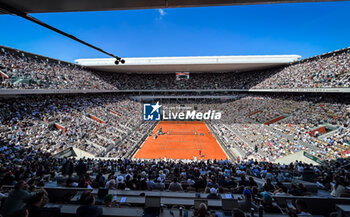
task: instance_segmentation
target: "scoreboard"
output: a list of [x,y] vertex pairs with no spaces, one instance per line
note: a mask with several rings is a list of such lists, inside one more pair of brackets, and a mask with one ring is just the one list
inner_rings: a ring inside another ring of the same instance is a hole
[[179,80],[177,81],[182,80],[188,80],[189,78],[189,72],[176,72],[176,80]]

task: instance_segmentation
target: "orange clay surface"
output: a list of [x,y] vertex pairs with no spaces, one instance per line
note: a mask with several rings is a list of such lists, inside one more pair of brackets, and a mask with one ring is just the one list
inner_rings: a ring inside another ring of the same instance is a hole
[[[135,158],[148,159],[157,159],[166,157],[168,159],[189,159],[193,160],[195,156],[198,159],[224,159],[228,158],[226,154],[216,140],[214,136],[204,122],[196,121],[187,122],[181,121],[160,121],[138,151],[136,153],[133,157]],[[154,135],[161,126],[164,135],[159,135],[157,139],[154,139]],[[198,155],[201,149],[201,157]]]

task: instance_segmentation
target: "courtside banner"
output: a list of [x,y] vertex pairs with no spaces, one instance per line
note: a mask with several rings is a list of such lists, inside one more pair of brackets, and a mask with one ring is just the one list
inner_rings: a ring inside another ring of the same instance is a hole
[[1,70],[0,73],[1,77],[6,78],[4,79],[9,79],[9,76],[3,72]]

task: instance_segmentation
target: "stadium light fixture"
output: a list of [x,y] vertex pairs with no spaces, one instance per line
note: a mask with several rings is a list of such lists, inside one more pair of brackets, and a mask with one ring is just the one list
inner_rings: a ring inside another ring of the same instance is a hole
[[120,63],[124,64],[125,62],[125,60],[120,58],[118,59],[115,60],[117,61],[113,62],[117,65]]
[[45,23],[39,20],[20,10],[1,2],[0,3],[0,11],[6,12],[9,14],[16,15],[23,18],[42,26],[53,31],[69,38],[87,46],[105,54],[114,58],[117,59],[119,65],[119,62],[125,63],[125,60],[124,60],[117,56],[111,53],[109,53],[100,48],[95,46],[80,39],[74,36],[56,28]]

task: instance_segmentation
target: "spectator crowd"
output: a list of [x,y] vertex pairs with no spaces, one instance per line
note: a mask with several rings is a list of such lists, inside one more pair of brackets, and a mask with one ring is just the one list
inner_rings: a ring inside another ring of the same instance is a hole
[[[174,102],[168,101],[162,101],[163,108],[179,108],[178,104],[204,112],[211,110],[223,112],[221,120],[212,120],[207,122],[221,139],[225,146],[236,156],[242,159],[252,158],[262,161],[273,162],[284,156],[304,151],[317,157],[322,160],[329,159],[335,159],[349,156],[350,135],[349,134],[350,106],[343,96],[340,98],[332,97],[280,96],[243,95],[234,100],[213,100],[209,99],[178,101]],[[148,121],[143,121],[141,103],[130,99],[125,95],[103,94],[104,95],[80,96],[59,96],[47,97],[43,96],[7,99],[0,103],[1,136],[10,144],[15,144],[28,147],[34,147],[38,150],[55,154],[72,147],[82,150],[89,156],[106,157],[130,157],[140,144],[149,136],[155,123]],[[279,121],[269,123],[277,117],[281,117]],[[321,132],[320,128],[326,129]]]
[[[10,144],[15,144],[28,147],[35,147],[36,149],[54,154],[71,147],[75,147],[88,153],[93,156],[120,157],[125,157],[130,155],[133,149],[151,129],[152,124],[149,122],[143,122],[141,117],[141,103],[127,99],[123,96],[107,95],[100,96],[85,96],[62,97],[58,96],[52,97],[47,97],[41,96],[32,98],[12,99],[6,100],[1,102],[0,116],[1,130],[0,135]],[[96,121],[91,117],[97,117]],[[103,123],[98,121],[103,119]]]
[[183,79],[179,81],[175,79],[175,73],[167,74],[131,73],[114,73],[90,70],[81,66],[31,54],[3,47],[0,47],[0,71],[1,79],[0,88],[31,89],[85,89],[108,90],[147,90],[190,89],[268,89],[291,88],[348,88],[350,85],[350,49],[348,48],[292,63],[284,67],[259,71],[219,73],[191,73],[189,79]]
[[[49,153],[13,144],[9,144],[0,150],[0,160],[2,165],[0,169],[1,185],[14,185],[14,190],[10,193],[0,187],[1,196],[6,199],[2,206],[1,212],[4,217],[13,216],[21,216],[19,212],[29,212],[29,216],[34,216],[40,212],[48,201],[48,194],[43,188],[48,183],[54,183],[58,186],[65,186],[69,188],[79,187],[88,189],[97,188],[102,188],[122,190],[128,190],[186,192],[196,192],[207,193],[207,199],[221,199],[221,194],[230,193],[241,195],[237,207],[244,212],[250,212],[251,208],[258,209],[258,204],[262,204],[264,211],[268,213],[280,212],[278,208],[272,202],[274,196],[309,196],[314,194],[298,180],[297,177],[303,177],[305,173],[313,175],[313,179],[319,188],[324,190],[332,197],[350,196],[346,188],[350,185],[349,159],[329,160],[326,164],[318,166],[302,163],[297,161],[288,165],[248,160],[237,162],[226,160],[188,161],[158,160],[137,160],[116,158],[112,160],[95,159],[53,158]],[[95,205],[95,200],[91,192],[86,192],[80,196],[81,208],[77,209],[77,216],[84,216],[87,209],[93,208],[98,214],[102,214],[102,209]],[[107,206],[117,206],[111,202],[113,195],[106,195],[103,204]],[[62,203],[71,203],[72,195],[67,195]],[[3,138],[0,143],[4,143]]]
[[[260,96],[244,96],[237,100],[220,103],[215,106],[208,104],[217,111],[224,111],[223,118],[219,121],[211,121],[211,124],[217,133],[229,149],[235,148],[236,155],[244,158],[249,156],[264,161],[274,161],[281,157],[301,151],[305,151],[321,159],[334,159],[344,157],[349,157],[350,133],[349,128],[350,106],[344,96],[332,97],[309,97],[297,95],[295,96],[284,96],[280,95],[272,96]],[[327,129],[325,133],[318,132],[317,129],[324,126]],[[277,117],[283,118],[274,123],[268,123],[273,120]]]
[[[189,106],[198,111],[216,110],[223,113],[221,120],[206,121],[223,146],[235,157],[231,159],[186,160],[132,159],[133,154],[150,134],[156,122],[142,121],[142,103],[125,94],[110,94],[25,96],[2,98],[0,105],[0,198],[6,199],[1,205],[1,213],[4,217],[21,216],[37,216],[48,201],[47,191],[39,188],[53,183],[57,186],[129,190],[191,192],[206,192],[209,199],[219,199],[223,193],[240,194],[239,208],[245,212],[262,205],[265,212],[273,212],[277,209],[272,202],[274,196],[303,195],[312,194],[302,183],[294,183],[306,174],[312,174],[312,181],[332,197],[348,196],[350,144],[350,104],[347,96],[304,95],[300,94],[294,95],[238,95],[236,99],[227,99],[165,100],[161,103],[163,107]],[[80,66],[0,47],[0,69],[1,79],[0,88],[31,89],[81,89],[116,90],[141,89],[250,89],[350,87],[350,48],[293,63],[285,67],[260,72],[191,74],[189,80],[177,81],[172,74],[114,74],[92,71]],[[84,192],[81,197],[81,206],[77,211],[77,216],[86,216],[88,209],[97,216],[102,214],[102,210],[95,204],[95,199],[91,192]],[[281,159],[303,151],[318,159],[322,163],[309,164],[296,161],[286,164],[278,163]],[[85,156],[79,159],[57,156],[69,148],[77,149]],[[296,202],[297,212],[308,212],[303,200]],[[104,204],[113,207],[111,195],[107,195]],[[2,189],[3,185],[14,185],[14,190],[10,192]],[[206,204],[201,204],[197,214],[201,216],[201,211],[206,212]],[[67,196],[67,204],[73,198]]]

